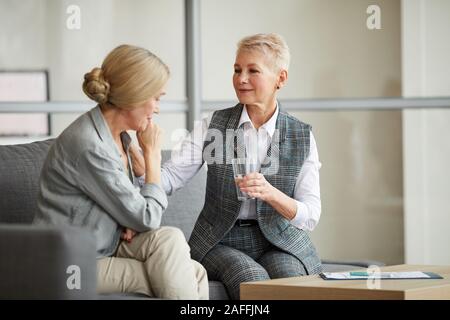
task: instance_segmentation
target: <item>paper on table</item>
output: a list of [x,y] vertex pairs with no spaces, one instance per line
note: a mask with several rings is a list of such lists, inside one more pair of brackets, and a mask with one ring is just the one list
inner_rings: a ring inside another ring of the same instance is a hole
[[326,279],[345,280],[372,279],[429,279],[433,277],[423,272],[417,271],[412,272],[391,272],[371,273],[367,273],[367,275],[359,275],[363,273],[359,273],[358,275],[352,275],[351,272],[342,272],[334,273],[326,272],[321,274],[322,278]]

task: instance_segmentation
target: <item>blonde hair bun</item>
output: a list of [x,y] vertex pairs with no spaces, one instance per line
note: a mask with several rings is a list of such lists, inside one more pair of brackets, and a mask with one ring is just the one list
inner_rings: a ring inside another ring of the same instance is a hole
[[95,101],[100,104],[105,104],[108,100],[110,88],[110,84],[104,79],[103,74],[103,69],[95,67],[88,73],[84,74],[84,80],[82,88],[85,94],[91,99]]
[[132,110],[156,95],[163,87],[167,81],[170,73],[167,65],[163,62],[157,56],[146,49],[131,45],[124,44],[117,47],[110,52],[104,60],[100,68],[95,68],[84,76],[83,90],[89,98],[97,102],[103,107],[116,107],[121,109]]

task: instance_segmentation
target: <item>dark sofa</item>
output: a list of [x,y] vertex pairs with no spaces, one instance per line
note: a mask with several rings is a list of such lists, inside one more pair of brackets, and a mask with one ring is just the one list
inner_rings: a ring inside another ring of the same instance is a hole
[[[22,145],[0,146],[0,299],[124,299],[147,298],[139,295],[119,294],[100,296],[96,294],[96,274],[95,239],[88,231],[77,228],[38,227],[30,225],[36,210],[36,198],[40,171],[48,150],[52,143],[52,139]],[[204,202],[206,171],[203,169],[183,188],[169,198],[169,206],[163,217],[162,224],[179,227],[188,239]],[[343,262],[323,260],[324,271],[341,271],[366,267],[372,264],[382,265],[382,263],[370,261],[349,261]],[[210,280],[210,299],[229,299],[222,283]],[[169,152],[163,153],[163,159],[167,159]]]

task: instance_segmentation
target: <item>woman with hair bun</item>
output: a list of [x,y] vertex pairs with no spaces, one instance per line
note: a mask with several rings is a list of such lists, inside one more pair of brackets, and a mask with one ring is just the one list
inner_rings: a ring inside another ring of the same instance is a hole
[[[157,56],[145,49],[129,45],[121,45],[109,53],[100,68],[95,68],[84,76],[83,90],[89,98],[97,102],[97,106],[74,121],[56,140],[49,152],[41,173],[36,224],[70,225],[87,228],[96,236],[98,293],[124,292],[145,294],[149,296],[170,299],[208,299],[208,282],[205,269],[190,257],[190,250],[182,231],[173,227],[160,227],[161,217],[167,206],[167,197],[161,186],[161,130],[152,120],[153,114],[159,113],[159,100],[165,93],[166,84],[169,77],[169,69]],[[132,142],[125,130],[136,130],[143,157],[138,154],[140,150]],[[135,176],[145,176],[145,182],[140,186]]]

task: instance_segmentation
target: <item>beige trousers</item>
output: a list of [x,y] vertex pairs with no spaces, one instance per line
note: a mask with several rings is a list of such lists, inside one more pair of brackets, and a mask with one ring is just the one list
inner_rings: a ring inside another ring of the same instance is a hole
[[206,270],[202,265],[190,258],[190,249],[181,230],[173,227],[161,227],[161,228],[136,235],[129,244],[122,240],[115,256],[99,259],[97,263],[97,292],[102,293],[139,293],[154,297],[169,299],[200,299],[205,300],[209,298],[209,288]]

